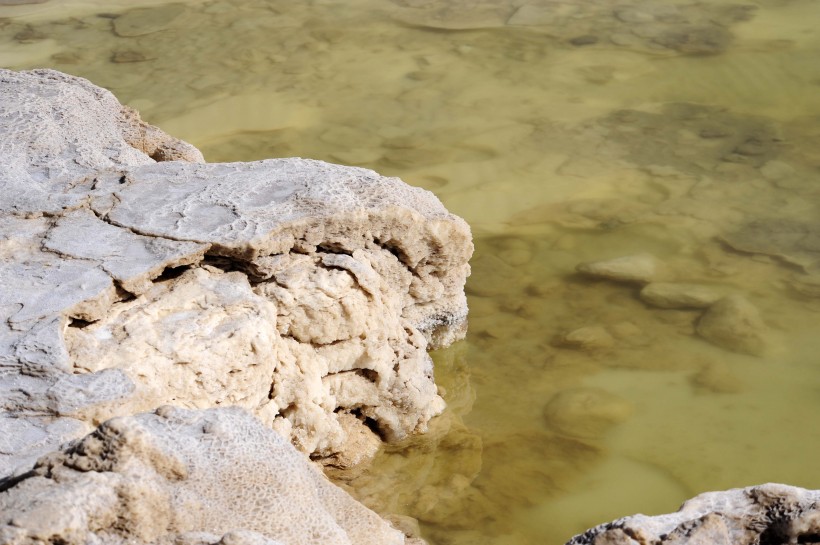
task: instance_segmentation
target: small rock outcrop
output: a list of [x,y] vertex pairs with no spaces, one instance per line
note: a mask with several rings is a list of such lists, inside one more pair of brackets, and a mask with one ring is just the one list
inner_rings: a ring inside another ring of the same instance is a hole
[[64,440],[78,437],[108,418],[134,414],[168,403],[194,409],[234,404],[245,408],[308,454],[333,465],[349,465],[369,458],[381,440],[392,441],[425,430],[428,421],[445,407],[434,382],[427,349],[448,344],[465,335],[467,307],[463,290],[473,246],[467,223],[447,211],[433,194],[366,170],[295,158],[242,163],[206,164],[197,149],[141,121],[135,111],[121,105],[112,94],[82,79],[47,70],[20,72],[0,71],[0,188],[4,196],[0,205],[0,370],[0,437],[13,436],[0,450],[0,475],[29,463]]
[[643,515],[630,516],[594,528],[570,540],[566,545],[754,545],[766,543],[817,543],[820,539],[820,492],[778,484],[764,485],[702,494],[688,501],[675,513],[651,517]]
[[333,484],[281,436],[263,426],[248,413],[236,407],[193,411],[165,406],[152,413],[116,418],[105,422],[91,434],[39,459],[31,470],[0,480],[0,542],[5,544],[62,543],[67,545],[133,543],[204,545],[401,545],[405,536]]

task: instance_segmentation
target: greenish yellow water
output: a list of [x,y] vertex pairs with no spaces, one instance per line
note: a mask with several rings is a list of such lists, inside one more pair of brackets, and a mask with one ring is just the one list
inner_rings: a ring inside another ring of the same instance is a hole
[[[731,2],[568,0],[384,0],[121,2],[52,0],[43,4],[0,7],[0,64],[10,68],[50,67],[91,79],[141,111],[146,120],[200,147],[209,161],[239,161],[296,155],[367,167],[429,189],[473,226],[477,249],[469,285],[471,324],[467,341],[434,355],[449,411],[433,423],[430,434],[384,452],[369,472],[347,480],[352,493],[381,512],[415,516],[430,544],[558,544],[590,526],[626,514],[668,512],[698,492],[772,481],[820,489],[816,452],[820,452],[820,226],[820,4],[814,0]],[[573,274],[578,262],[649,252],[665,262],[673,280],[708,283],[747,297],[760,311],[770,330],[770,350],[762,358],[737,354],[709,344],[694,333],[701,311],[654,309],[639,300],[636,286],[586,280]],[[590,409],[544,418],[545,408],[557,393],[579,390],[598,394],[597,414],[618,424],[590,430]],[[604,326],[613,337],[612,345],[589,351],[562,347],[556,341],[563,333],[585,326]],[[760,219],[768,221],[752,243],[758,254],[734,252],[719,240]]]

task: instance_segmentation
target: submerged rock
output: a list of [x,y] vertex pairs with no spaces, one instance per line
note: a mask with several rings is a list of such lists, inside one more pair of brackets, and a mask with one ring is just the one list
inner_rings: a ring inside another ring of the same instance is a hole
[[721,236],[721,240],[730,247],[735,250],[746,253],[769,255],[780,259],[789,264],[794,265],[808,272],[815,273],[820,270],[820,223],[811,223],[782,218],[768,218],[750,221],[734,232]]
[[603,434],[615,425],[627,420],[631,416],[633,408],[630,402],[616,395],[601,389],[584,387],[562,391],[556,394],[547,404],[544,409],[544,416],[549,427],[562,434],[574,437],[587,438],[596,438]]
[[185,6],[180,4],[170,4],[151,8],[136,8],[116,17],[113,21],[113,30],[116,35],[122,37],[136,37],[150,34],[164,30],[176,19],[185,12]]
[[660,545],[753,545],[765,543],[815,543],[820,533],[820,492],[778,484],[767,484],[759,486],[702,494],[688,501],[675,513],[656,516],[634,515],[595,527],[571,539],[566,545],[632,545],[650,543]]
[[[246,408],[311,456],[339,466],[367,460],[375,452],[374,437],[391,442],[425,430],[429,420],[443,409],[426,350],[464,337],[467,310],[463,287],[472,250],[469,228],[428,192],[366,170],[301,159],[284,159],[246,163],[204,164],[198,150],[141,121],[136,112],[119,104],[112,94],[86,81],[46,69],[29,72],[0,71],[0,147],[4,158],[0,178],[4,198],[0,204],[0,360],[6,372],[0,378],[2,416],[26,419],[37,417],[39,431],[65,417],[90,424],[171,403],[194,409],[229,404]],[[33,436],[0,454],[0,475],[54,446]]]
[[704,25],[682,25],[666,29],[653,39],[653,42],[666,48],[678,51],[682,53],[700,55],[711,55],[723,52],[731,42],[733,36],[726,28],[712,24]]
[[653,306],[662,308],[673,309],[696,308],[707,308],[725,296],[720,291],[709,286],[694,284],[657,282],[646,285],[640,292],[640,296],[643,301]]
[[735,295],[723,298],[713,305],[706,311],[697,324],[697,334],[716,345],[732,351],[751,355],[760,356],[766,351],[768,343],[768,329],[760,316],[759,311],[747,300],[741,296]]
[[731,393],[737,393],[743,390],[743,381],[735,374],[730,369],[727,365],[719,363],[709,363],[702,368],[699,372],[692,376],[691,383],[696,387],[714,393],[726,394]]
[[[727,167],[727,163],[739,163],[755,167],[763,165],[777,158],[784,151],[784,142],[777,124],[768,118],[737,114],[728,109],[708,105],[688,103],[671,103],[663,105],[656,113],[639,110],[618,110],[602,118],[600,122],[607,132],[607,137],[623,146],[630,161],[643,167],[654,176],[677,172],[690,173],[712,173]],[[707,199],[697,198],[699,208],[710,208]],[[720,207],[720,219],[727,215],[726,207]],[[647,139],[644,131],[651,131],[655,138]],[[701,214],[703,210],[693,210],[694,214]],[[716,179],[731,179],[727,176]]]
[[592,350],[612,347],[614,344],[614,339],[604,327],[600,326],[588,326],[571,331],[559,337],[556,342],[560,346],[584,350]]
[[32,469],[0,481],[0,540],[4,543],[58,542],[68,544],[98,543],[171,544],[347,545],[399,545],[405,542],[403,535],[328,480],[288,442],[241,409],[229,408],[194,411],[164,407],[153,413],[117,418],[105,422],[89,435],[39,459]]
[[592,277],[623,282],[636,283],[648,283],[657,279],[661,268],[659,261],[653,256],[649,254],[638,254],[605,260],[580,264],[575,269],[580,273]]

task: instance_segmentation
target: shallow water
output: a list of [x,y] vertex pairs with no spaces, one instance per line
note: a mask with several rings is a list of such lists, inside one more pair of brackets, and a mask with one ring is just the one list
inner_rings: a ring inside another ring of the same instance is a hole
[[[91,79],[141,111],[143,118],[200,147],[209,161],[239,161],[296,155],[367,167],[429,189],[472,225],[477,245],[469,287],[471,323],[467,341],[435,354],[438,378],[450,407],[426,436],[384,452],[368,473],[348,480],[351,491],[378,511],[415,516],[430,544],[559,544],[587,527],[625,514],[669,512],[697,492],[774,481],[819,489],[820,339],[820,62],[820,4],[813,0],[761,0],[750,2],[580,1],[379,0],[135,2],[55,1],[0,9],[0,64],[10,68],[50,67]],[[769,329],[766,355],[746,356],[710,344],[694,332],[702,311],[656,309],[640,301],[637,286],[581,278],[573,272],[579,262],[649,252],[664,262],[671,280],[704,283],[747,297],[760,311]],[[586,326],[605,327],[611,340],[596,349],[567,348],[558,341],[564,333]],[[741,254],[720,241],[748,231]]]

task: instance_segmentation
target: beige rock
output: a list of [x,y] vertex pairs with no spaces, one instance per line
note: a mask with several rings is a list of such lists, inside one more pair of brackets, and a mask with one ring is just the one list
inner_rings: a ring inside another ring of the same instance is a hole
[[712,363],[707,365],[692,377],[692,385],[714,393],[736,393],[743,390],[743,381],[724,364],[718,363]]
[[769,343],[769,330],[761,318],[758,309],[742,296],[734,295],[723,298],[713,305],[706,311],[697,324],[697,334],[716,345],[731,351],[759,356],[765,352]]
[[733,545],[723,516],[716,513],[710,513],[697,520],[685,525],[680,526],[670,533],[663,542],[669,545]]
[[[638,542],[663,545],[754,545],[771,542],[776,543],[812,543],[820,529],[820,491],[803,489],[780,484],[766,484],[758,486],[717,492],[708,492],[689,500],[675,513],[656,516],[634,515],[595,527],[571,539],[566,545],[598,545],[611,543],[610,536],[622,539],[624,534],[635,538]],[[631,542],[613,541],[618,544]]]
[[[412,517],[404,515],[394,515],[388,515],[384,517],[395,528],[403,533],[407,538],[418,538],[421,534],[420,526],[418,520]],[[411,545],[410,540],[406,544]]]
[[643,337],[643,332],[639,326],[632,322],[625,321],[616,323],[609,327],[615,337],[619,339],[633,339]]
[[708,286],[696,284],[656,282],[647,285],[640,291],[640,296],[643,301],[655,307],[675,309],[692,308],[707,308],[725,295],[719,290]]
[[631,538],[622,530],[616,528],[614,529],[608,530],[596,536],[592,542],[592,545],[639,545],[636,541]]
[[589,438],[599,437],[615,425],[624,421],[632,415],[632,406],[629,402],[618,396],[601,389],[584,387],[559,392],[548,402],[544,409],[544,416],[549,427],[560,433],[574,437]]
[[127,106],[121,106],[121,124],[124,139],[127,143],[156,161],[180,161],[202,163],[204,159],[200,151],[191,145],[168,135],[159,129],[142,121],[137,111]]
[[[0,222],[0,358],[8,372],[0,377],[0,417],[35,414],[47,420],[25,432],[27,438],[1,457],[0,475],[52,444],[37,437],[61,416],[91,423],[172,402],[192,409],[236,404],[249,410],[304,451],[335,466],[367,460],[376,451],[375,437],[392,442],[422,431],[444,405],[436,390],[428,347],[445,345],[465,336],[467,308],[463,288],[472,247],[468,225],[448,212],[431,193],[368,171],[297,158],[246,163],[204,164],[198,150],[146,124],[108,92],[83,80],[48,70],[20,72],[0,71],[0,117],[17,121],[3,124]],[[133,23],[155,24],[129,12]]]
[[239,408],[191,411],[162,406],[156,413],[110,419],[89,435],[39,459],[34,468],[5,482],[0,497],[0,539],[5,543],[27,543],[55,541],[67,544],[130,542],[135,544],[218,543],[225,545],[400,545],[406,542],[403,535],[330,482],[286,441]]
[[609,348],[614,345],[614,339],[604,327],[600,326],[588,326],[571,331],[561,336],[557,340],[557,344],[564,347],[585,350],[591,350]]
[[611,259],[580,264],[575,268],[579,273],[593,277],[622,282],[646,284],[658,279],[661,267],[660,263],[654,256],[647,254],[638,254]]

